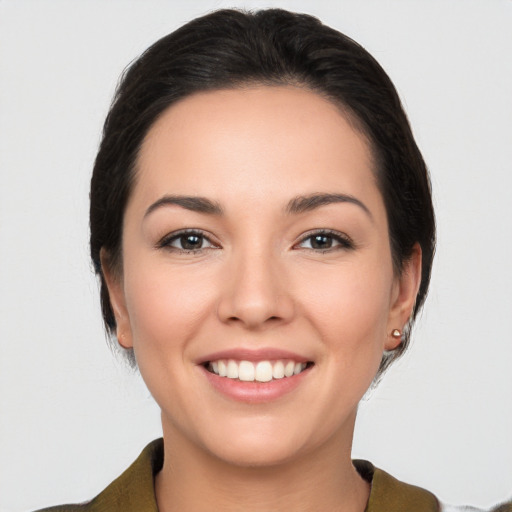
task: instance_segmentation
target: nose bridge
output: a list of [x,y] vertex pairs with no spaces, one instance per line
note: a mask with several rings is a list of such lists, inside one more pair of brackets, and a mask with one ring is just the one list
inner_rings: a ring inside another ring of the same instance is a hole
[[226,270],[226,277],[219,307],[219,315],[223,321],[237,320],[250,328],[256,328],[271,320],[279,320],[284,321],[290,318],[293,308],[291,299],[286,291],[286,277],[278,256],[269,245],[253,243],[234,249]]

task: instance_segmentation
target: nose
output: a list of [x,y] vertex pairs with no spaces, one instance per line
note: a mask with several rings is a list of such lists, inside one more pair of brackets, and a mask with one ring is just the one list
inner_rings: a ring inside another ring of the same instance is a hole
[[223,282],[221,296],[218,308],[218,315],[221,321],[227,323],[237,323],[249,330],[259,330],[271,325],[289,322],[294,314],[294,304],[289,286],[287,286],[286,272],[282,267],[282,262],[277,261],[269,254],[262,251],[257,254],[253,250],[232,258],[226,266],[225,278]]

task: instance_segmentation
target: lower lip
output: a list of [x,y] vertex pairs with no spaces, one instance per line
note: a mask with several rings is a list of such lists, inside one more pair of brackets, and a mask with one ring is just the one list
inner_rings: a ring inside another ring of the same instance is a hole
[[247,382],[225,377],[221,377],[201,366],[200,368],[214,389],[230,399],[250,403],[263,403],[276,400],[296,389],[310,373],[311,368],[307,368],[299,374],[279,379],[274,379],[268,382]]

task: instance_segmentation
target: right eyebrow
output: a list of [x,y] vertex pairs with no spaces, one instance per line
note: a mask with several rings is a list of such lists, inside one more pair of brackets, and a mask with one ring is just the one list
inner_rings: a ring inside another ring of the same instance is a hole
[[337,193],[314,193],[306,196],[298,196],[292,199],[288,204],[286,210],[287,214],[299,214],[313,210],[325,205],[337,203],[347,203],[356,205],[365,212],[373,222],[373,217],[368,207],[361,201],[352,195]]
[[209,199],[202,197],[176,195],[165,195],[150,205],[145,212],[144,217],[145,218],[159,208],[170,205],[176,205],[191,211],[212,215],[222,216],[224,212],[221,206],[217,203]]

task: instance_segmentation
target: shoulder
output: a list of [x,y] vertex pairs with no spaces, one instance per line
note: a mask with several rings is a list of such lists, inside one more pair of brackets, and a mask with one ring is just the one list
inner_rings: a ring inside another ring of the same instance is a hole
[[440,512],[440,504],[436,497],[428,491],[419,487],[402,482],[398,480],[386,472],[375,467],[367,461],[355,460],[353,462],[360,475],[371,484],[371,490],[366,512],[383,512],[391,510],[395,512],[409,512],[413,510],[416,512]]
[[398,480],[384,471],[375,467],[367,461],[355,460],[354,465],[363,478],[371,483],[371,491],[366,512],[386,512],[390,510],[394,512],[435,512],[512,512],[512,501],[487,509],[481,509],[468,506],[455,506],[444,504],[432,493],[424,489]]
[[36,511],[41,512],[111,512],[117,511],[130,512],[158,512],[154,492],[154,475],[161,469],[163,462],[163,442],[161,438],[147,445],[132,465],[95,498],[85,503],[55,506]]

